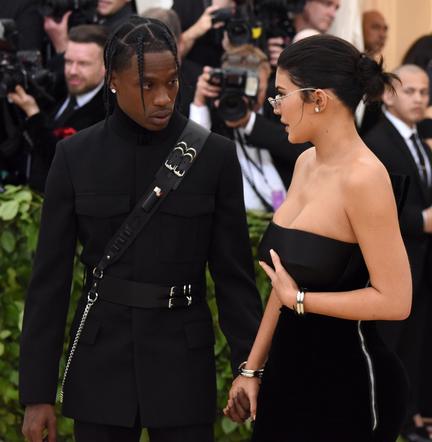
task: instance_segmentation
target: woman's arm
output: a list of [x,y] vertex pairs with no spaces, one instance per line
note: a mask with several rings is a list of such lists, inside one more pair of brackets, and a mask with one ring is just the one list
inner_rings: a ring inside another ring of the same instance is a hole
[[[279,311],[282,304],[272,290],[255,340],[248,358],[245,368],[256,370],[263,367],[267,358],[276,326],[279,316]],[[224,413],[236,422],[241,422],[250,416],[255,420],[256,412],[258,391],[260,382],[258,378],[247,378],[239,375],[234,381],[229,393],[227,406],[224,410]]]
[[[355,167],[343,182],[345,211],[361,250],[370,275],[370,287],[346,292],[306,293],[304,304],[305,311],[339,318],[355,320],[401,320],[407,318],[410,312],[412,295],[411,278],[408,259],[399,228],[396,207],[388,174],[380,163],[368,161]],[[290,308],[296,303],[297,286],[282,266],[276,252],[271,252],[275,270],[264,263],[260,263],[272,280],[274,292],[283,304]]]

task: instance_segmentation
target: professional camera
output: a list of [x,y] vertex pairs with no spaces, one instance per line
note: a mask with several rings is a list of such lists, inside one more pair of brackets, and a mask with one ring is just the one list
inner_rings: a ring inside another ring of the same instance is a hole
[[51,98],[47,92],[47,89],[54,84],[54,74],[43,68],[40,52],[31,50],[27,51],[16,51],[16,23],[12,20],[0,20],[0,98],[4,98],[9,93],[15,90],[16,85],[20,85],[32,95],[50,100]]
[[265,33],[265,38],[281,37],[288,40],[287,43],[289,43],[296,33],[294,25],[294,20],[295,16],[303,11],[305,3],[305,0],[255,0],[255,14],[259,18]]
[[225,121],[235,121],[241,119],[253,105],[257,100],[259,85],[258,66],[255,68],[247,68],[228,66],[229,67],[213,69],[211,73],[209,82],[222,88],[218,97],[219,103],[217,110],[219,116]]
[[268,38],[277,37],[292,39],[296,32],[294,26],[294,18],[297,14],[301,13],[304,7],[305,0],[237,0],[234,10],[230,8],[219,9],[212,14],[212,23],[223,22],[229,40],[232,45],[236,46],[244,44],[252,44],[265,48],[265,42]]
[[69,19],[69,28],[83,24],[91,24],[96,22],[97,14],[97,8],[98,0],[43,0],[40,9],[43,16],[51,16],[55,21],[60,22],[64,14],[68,11],[73,11]]

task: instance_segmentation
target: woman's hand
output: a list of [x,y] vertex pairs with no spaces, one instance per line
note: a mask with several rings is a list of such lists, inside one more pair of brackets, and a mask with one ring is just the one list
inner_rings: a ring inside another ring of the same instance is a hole
[[270,251],[271,258],[274,266],[274,270],[263,261],[259,261],[259,263],[271,280],[272,287],[274,292],[282,304],[292,309],[297,302],[296,297],[298,290],[298,286],[292,277],[287,272],[282,265],[278,255],[272,248]]
[[223,411],[225,415],[235,422],[242,423],[251,416],[254,421],[256,417],[257,399],[260,384],[260,380],[256,377],[248,378],[239,375],[233,382],[229,395],[227,406],[225,407]]

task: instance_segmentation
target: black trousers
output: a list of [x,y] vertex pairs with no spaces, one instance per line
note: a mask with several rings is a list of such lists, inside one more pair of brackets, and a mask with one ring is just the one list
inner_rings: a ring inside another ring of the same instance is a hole
[[[74,426],[75,442],[139,442],[142,430],[138,422],[133,428],[88,423],[75,421]],[[165,428],[148,428],[149,437],[151,442],[214,442],[213,429],[213,425],[206,425],[185,427]]]

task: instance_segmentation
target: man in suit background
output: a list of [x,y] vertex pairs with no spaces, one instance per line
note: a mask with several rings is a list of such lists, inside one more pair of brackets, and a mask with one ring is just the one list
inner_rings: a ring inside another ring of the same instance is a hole
[[419,409],[418,399],[420,391],[419,379],[422,361],[426,354],[424,345],[426,334],[426,327],[431,300],[431,289],[428,266],[431,255],[432,213],[432,158],[429,148],[421,140],[417,131],[417,125],[424,117],[429,98],[429,81],[426,72],[414,65],[403,65],[394,72],[400,77],[400,82],[394,80],[395,94],[388,90],[383,97],[384,106],[382,119],[365,137],[365,142],[384,164],[391,175],[409,176],[409,186],[404,207],[400,217],[401,230],[410,260],[413,280],[413,303],[411,316],[408,320],[397,324],[379,323],[380,330],[386,342],[396,351],[406,368],[411,383],[412,395],[409,407],[407,424],[404,435],[408,441],[419,442],[429,440]]
[[16,86],[15,92],[8,95],[9,100],[21,109],[25,114],[26,118],[25,127],[31,149],[31,163],[29,177],[29,185],[36,190],[43,192],[47,174],[55,152],[56,143],[60,140],[103,119],[105,115],[102,86],[105,72],[103,60],[103,50],[107,37],[106,29],[98,25],[82,25],[71,29],[66,49],[64,73],[68,94],[65,99],[46,112],[42,111],[34,97],[30,95],[20,86]]

